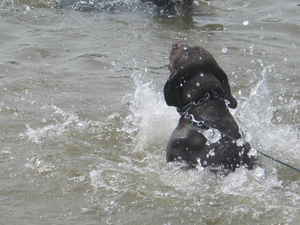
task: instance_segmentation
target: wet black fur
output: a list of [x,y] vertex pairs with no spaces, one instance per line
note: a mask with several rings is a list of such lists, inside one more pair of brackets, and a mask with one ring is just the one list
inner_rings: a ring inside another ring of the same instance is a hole
[[207,93],[212,97],[208,100],[197,106],[192,107],[188,110],[188,114],[194,115],[195,119],[199,121],[203,121],[208,125],[216,129],[225,135],[217,142],[211,144],[202,133],[208,131],[209,128],[204,126],[200,127],[182,115],[179,120],[178,125],[171,136],[167,148],[167,162],[180,161],[186,162],[188,167],[194,167],[200,164],[204,167],[209,167],[213,171],[233,171],[242,165],[251,170],[255,162],[255,158],[247,156],[250,149],[249,145],[245,145],[237,144],[232,138],[236,140],[241,138],[238,126],[228,109],[225,100],[228,100],[228,106],[232,108],[237,108],[237,101],[231,94],[227,76],[217,63],[211,54],[203,48],[199,47],[190,47],[185,43],[180,41],[173,44],[173,46],[170,57],[170,63],[169,67],[171,74],[164,87],[164,94],[166,102],[169,106],[175,106],[182,114],[186,110],[185,106],[192,102],[196,102],[206,97]]

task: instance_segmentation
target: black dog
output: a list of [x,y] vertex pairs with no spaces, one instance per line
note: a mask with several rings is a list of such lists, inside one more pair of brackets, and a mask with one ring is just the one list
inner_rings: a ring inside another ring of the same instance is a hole
[[143,2],[148,2],[152,3],[158,7],[162,7],[166,9],[170,9],[178,7],[179,8],[188,8],[192,6],[193,0],[140,0]]
[[101,0],[92,0],[94,1],[86,0],[60,0],[56,6],[58,8],[67,8],[76,9],[82,11],[93,11],[110,10],[114,11],[115,9],[120,10],[126,10],[139,8],[143,9],[143,5],[146,8],[151,7],[149,8],[155,7],[160,14],[179,14],[182,12],[188,11],[192,6],[193,0],[139,0],[143,4],[138,5],[136,1],[123,1]]
[[188,168],[193,168],[200,164],[203,167],[209,167],[211,171],[233,171],[242,165],[249,169],[252,169],[256,159],[252,156],[247,155],[250,149],[250,145],[242,141],[238,126],[228,109],[224,101],[228,101],[229,108],[237,108],[237,101],[231,94],[227,76],[217,63],[211,54],[203,48],[199,47],[190,47],[184,42],[180,41],[173,44],[170,56],[170,63],[169,67],[171,74],[164,87],[164,94],[166,102],[169,106],[175,106],[181,115],[178,125],[172,134],[167,147],[167,162],[178,161],[186,162]]

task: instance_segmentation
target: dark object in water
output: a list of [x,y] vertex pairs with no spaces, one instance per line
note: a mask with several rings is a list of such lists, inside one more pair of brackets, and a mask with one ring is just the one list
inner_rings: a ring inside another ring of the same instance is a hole
[[151,12],[155,11],[161,14],[180,14],[188,10],[192,7],[192,0],[119,0],[115,1],[111,0],[92,0],[94,1],[88,0],[59,0],[56,8],[65,8],[82,11],[115,11],[120,12],[118,11],[135,10],[139,8],[143,10],[148,10]]
[[170,63],[169,67],[171,74],[164,87],[164,94],[166,102],[169,106],[175,106],[181,115],[178,125],[171,135],[167,148],[167,162],[180,161],[185,162],[188,168],[192,168],[200,165],[203,167],[209,167],[211,171],[217,171],[224,172],[233,171],[240,166],[244,166],[249,169],[253,168],[256,158],[248,154],[250,150],[250,145],[242,141],[238,126],[228,109],[225,100],[227,101],[230,108],[237,108],[237,101],[231,94],[230,88],[227,76],[217,63],[211,54],[202,47],[190,47],[184,42],[180,41],[173,44],[170,56]]
[[161,9],[178,14],[179,14],[183,11],[189,10],[192,6],[193,0],[141,0],[142,2],[146,2],[151,3],[158,7],[158,9]]

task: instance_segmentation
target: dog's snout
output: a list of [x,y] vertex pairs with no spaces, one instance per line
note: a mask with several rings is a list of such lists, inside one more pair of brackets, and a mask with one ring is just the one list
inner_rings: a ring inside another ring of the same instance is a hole
[[172,46],[173,49],[178,49],[183,48],[181,49],[187,50],[188,49],[188,45],[184,42],[183,41],[179,41],[172,44]]

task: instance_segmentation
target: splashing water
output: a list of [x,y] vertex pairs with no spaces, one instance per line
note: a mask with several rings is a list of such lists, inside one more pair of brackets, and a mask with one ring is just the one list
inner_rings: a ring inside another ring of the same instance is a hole
[[300,166],[297,162],[299,158],[296,153],[300,146],[299,140],[297,134],[297,130],[292,126],[285,124],[274,124],[272,121],[274,117],[274,112],[275,108],[273,104],[273,97],[269,90],[268,84],[269,82],[268,77],[272,77],[276,72],[273,64],[269,66],[265,66],[260,73],[261,77],[251,91],[248,99],[240,105],[236,113],[236,116],[240,122],[241,129],[246,131],[246,139],[251,143],[254,148],[257,148],[263,152],[267,153],[276,158],[281,159],[285,162]]
[[[274,157],[278,157],[285,160],[290,153],[290,157],[287,162],[297,161],[298,156],[295,149],[299,146],[297,133],[294,128],[286,125],[276,125],[272,123],[273,109],[272,100],[266,101],[266,99],[272,99],[268,87],[268,76],[275,72],[274,65],[263,67],[261,73],[261,77],[251,90],[249,98],[240,105],[234,114],[241,128],[242,132],[245,136],[245,140],[251,143],[253,150],[253,155],[257,149],[267,153],[272,153]],[[150,146],[154,145],[164,151],[169,137],[175,128],[177,124],[179,117],[174,107],[168,107],[163,98],[163,94],[156,91],[152,81],[145,81],[145,75],[134,73],[132,78],[136,87],[134,93],[125,95],[123,99],[123,103],[128,105],[130,112],[124,121],[124,126],[119,130],[128,133],[134,136],[135,145],[132,147],[136,151],[143,151]],[[208,140],[214,143],[218,141],[221,136],[218,131],[213,130],[209,130],[210,132],[206,134]],[[287,145],[285,140],[289,140],[292,145]],[[260,102],[264,102],[263,106]]]
[[26,131],[19,134],[20,138],[27,138],[31,142],[40,145],[47,142],[51,140],[55,142],[64,141],[72,143],[71,139],[76,138],[77,135],[77,141],[83,141],[86,145],[90,145],[85,137],[91,135],[95,138],[100,139],[104,137],[103,130],[103,123],[98,121],[94,121],[86,119],[82,119],[74,112],[66,112],[60,108],[52,104],[53,105],[46,105],[41,108],[48,113],[49,112],[53,112],[45,118],[44,117],[42,125],[34,129],[30,124],[25,124],[26,128]]
[[171,135],[172,130],[176,127],[176,124],[178,119],[178,115],[175,109],[166,105],[162,92],[156,92],[154,87],[153,82],[144,82],[141,77],[146,75],[138,74],[134,73],[132,76],[136,88],[134,93],[125,95],[123,99],[123,104],[129,104],[130,113],[125,120],[125,124],[121,130],[130,133],[137,133],[135,138],[136,142],[135,150],[143,150],[144,146],[156,144],[164,144],[166,141],[167,134]]
[[49,123],[41,128],[34,129],[28,124],[26,124],[26,126],[27,130],[23,133],[20,134],[21,138],[27,136],[29,141],[31,141],[37,144],[41,144],[41,139],[48,137],[55,138],[67,133],[70,133],[70,130],[80,130],[87,127],[88,126],[90,122],[79,119],[79,117],[74,113],[67,113],[58,107],[54,105],[50,105],[52,106],[47,106],[43,108],[51,109],[56,110],[46,119],[44,119],[45,124],[47,120],[52,121]]
[[205,144],[209,145],[217,142],[222,138],[222,136],[219,130],[218,129],[210,128],[210,129],[202,131],[201,133],[204,135],[207,140],[207,143]]
[[[290,181],[289,187],[284,184],[285,180],[280,179],[273,163],[263,159],[263,165],[250,171],[242,168],[224,178],[202,169],[185,171],[176,166],[165,164],[165,149],[169,137],[177,124],[179,116],[174,107],[168,107],[165,102],[161,91],[157,91],[154,83],[146,79],[146,74],[135,72],[131,77],[134,84],[134,92],[124,95],[122,102],[126,107],[125,116],[120,112],[114,112],[108,116],[106,122],[94,122],[83,120],[74,113],[68,113],[55,106],[48,106],[54,112],[47,118],[50,122],[42,127],[34,129],[28,124],[26,126],[27,130],[22,135],[34,143],[39,144],[46,138],[58,138],[73,132],[86,132],[88,127],[93,123],[101,134],[98,139],[102,141],[110,141],[112,134],[104,138],[104,133],[117,132],[126,137],[130,137],[132,141],[123,143],[121,138],[112,140],[114,145],[121,141],[115,149],[111,146],[100,149],[98,154],[91,158],[99,157],[99,164],[93,165],[87,174],[77,177],[80,182],[88,181],[94,192],[92,196],[95,206],[90,205],[82,208],[83,212],[92,212],[96,210],[102,213],[112,212],[109,218],[114,219],[114,213],[125,213],[133,218],[137,218],[137,212],[148,213],[150,208],[158,217],[180,219],[173,213],[178,212],[186,212],[184,220],[189,222],[190,218],[201,222],[222,224],[227,223],[249,221],[253,223],[260,221],[266,221],[266,217],[272,222],[282,222],[288,224],[296,221],[300,197],[298,180]],[[253,89],[248,100],[239,107],[235,114],[242,125],[242,129],[247,131],[248,139],[253,146],[261,148],[265,146],[267,150],[276,146],[283,147],[283,142],[271,143],[283,135],[283,131],[271,123],[272,111],[272,103],[266,103],[263,109],[258,107],[269,95],[266,83],[268,73],[274,72],[272,67],[266,67],[261,74],[262,78]],[[59,165],[50,159],[37,157],[31,157],[25,166],[29,169],[35,169],[38,173],[46,174],[58,170]],[[219,137],[218,132],[206,134],[215,142]],[[272,134],[267,134],[271,140],[266,141],[266,136],[259,137],[273,129]],[[292,151],[291,157],[296,161],[298,156]],[[110,124],[119,119],[122,123]],[[291,132],[286,130],[286,138]],[[105,152],[114,152],[107,156]],[[265,113],[268,108],[271,112]],[[288,139],[293,140],[294,136]],[[214,154],[213,150],[210,154]]]

